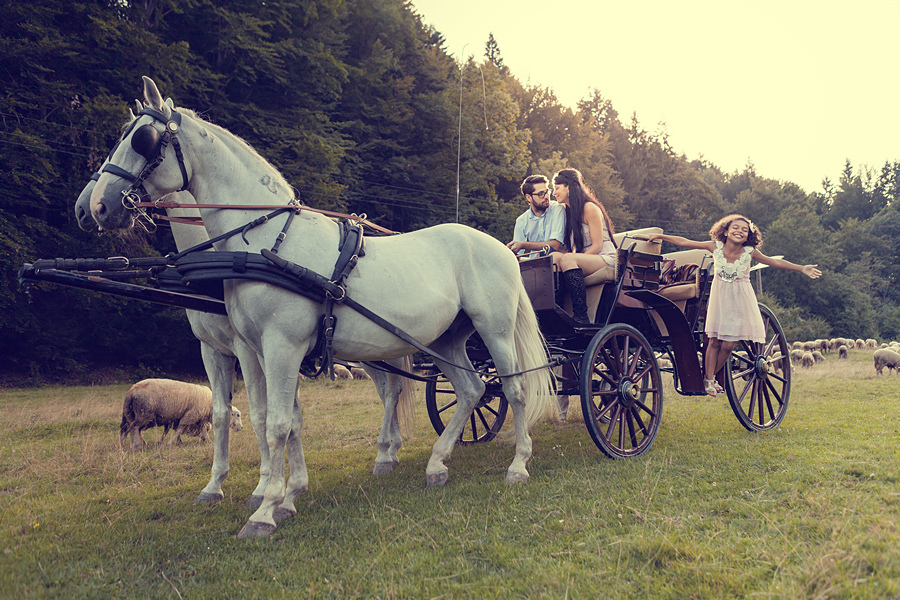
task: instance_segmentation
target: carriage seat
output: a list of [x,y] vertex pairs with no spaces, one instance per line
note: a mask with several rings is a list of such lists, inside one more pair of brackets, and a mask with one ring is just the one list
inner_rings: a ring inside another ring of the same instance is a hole
[[711,256],[707,251],[700,249],[691,249],[662,255],[663,258],[673,260],[675,268],[693,265],[698,266],[688,278],[682,281],[673,282],[658,289],[657,293],[674,302],[683,310],[685,302],[690,299],[698,298],[700,294],[700,266],[710,263]]
[[[585,277],[585,281],[588,311],[589,318],[594,322],[604,286],[607,282],[615,282],[618,277],[619,267],[618,262],[614,265],[602,268]],[[663,234],[662,228],[656,227],[648,227],[639,229],[616,233],[613,238],[618,248],[627,248],[632,243],[636,243],[635,250],[649,254],[660,254],[661,243],[653,243],[642,239],[654,234]],[[570,296],[566,294],[563,307],[569,315],[573,314]]]

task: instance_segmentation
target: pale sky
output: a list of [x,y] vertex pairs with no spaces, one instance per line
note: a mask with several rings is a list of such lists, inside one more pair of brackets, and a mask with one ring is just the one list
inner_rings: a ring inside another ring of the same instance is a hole
[[417,12],[446,38],[445,49],[456,58],[472,55],[481,62],[489,34],[493,32],[505,64],[520,81],[551,88],[563,105],[573,107],[595,87],[610,101],[627,127],[633,112],[644,129],[655,132],[663,121],[674,149],[692,159],[702,156],[729,174],[752,162],[759,176],[797,183],[808,192],[819,191],[826,176],[836,184],[848,158],[856,171],[863,164],[879,171],[886,161],[900,161],[900,126],[897,67],[900,62],[900,1],[857,0],[853,2],[774,0],[732,2],[728,0],[573,0],[558,2],[527,0],[411,0]]

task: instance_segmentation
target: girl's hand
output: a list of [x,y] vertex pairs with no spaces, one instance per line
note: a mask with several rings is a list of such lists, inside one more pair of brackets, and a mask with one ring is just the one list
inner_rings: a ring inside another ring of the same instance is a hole
[[653,234],[649,236],[648,235],[647,241],[650,242],[654,242],[663,238],[664,234]]
[[816,268],[818,265],[804,265],[801,270],[804,274],[813,279],[819,278],[822,274],[820,270]]

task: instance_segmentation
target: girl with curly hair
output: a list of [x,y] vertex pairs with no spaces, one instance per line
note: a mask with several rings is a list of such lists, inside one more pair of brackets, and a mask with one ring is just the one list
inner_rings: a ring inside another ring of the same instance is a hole
[[764,255],[757,249],[762,243],[761,231],[747,218],[738,214],[730,214],[714,224],[709,232],[711,240],[704,242],[692,241],[680,236],[658,234],[650,236],[650,241],[663,240],[680,247],[705,250],[713,254],[714,278],[709,297],[705,324],[706,346],[704,369],[704,381],[706,393],[713,396],[724,391],[715,380],[715,375],[721,370],[738,340],[748,340],[758,342],[765,342],[765,329],[749,276],[751,260],[776,268],[801,272],[814,280],[822,275],[815,264],[801,265]]

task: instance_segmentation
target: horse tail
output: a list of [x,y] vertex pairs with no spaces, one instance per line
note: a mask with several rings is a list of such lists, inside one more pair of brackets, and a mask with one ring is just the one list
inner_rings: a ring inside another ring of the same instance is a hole
[[[401,377],[401,389],[398,401],[397,408],[398,419],[402,434],[406,437],[410,437],[414,427],[416,388],[415,381],[405,377]],[[403,358],[403,364],[402,369],[408,372],[412,372],[413,366],[411,354]]]
[[539,368],[549,363],[546,341],[539,328],[535,312],[524,286],[520,284],[514,334],[514,341],[519,369],[527,372],[523,374],[523,386],[526,406],[525,417],[528,430],[546,415],[556,394],[554,376],[550,368]]

